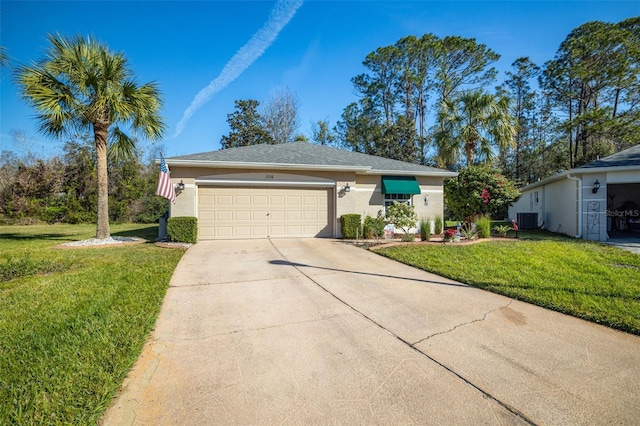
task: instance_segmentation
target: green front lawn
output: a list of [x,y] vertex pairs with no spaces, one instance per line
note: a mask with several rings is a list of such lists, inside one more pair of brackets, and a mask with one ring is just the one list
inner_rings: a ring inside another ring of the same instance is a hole
[[112,236],[137,236],[147,239],[147,243],[111,247],[58,250],[52,248],[60,243],[91,238],[95,235],[95,225],[46,225],[42,226],[0,226],[0,424],[95,424],[136,359],[155,320],[172,274],[184,251],[157,247],[152,243],[157,233],[157,225],[112,225]]
[[636,334],[640,334],[640,256],[614,247],[537,232],[521,232],[519,240],[507,241],[487,241],[471,245],[441,244],[420,245],[413,244],[377,249],[378,253],[406,264],[484,289]]

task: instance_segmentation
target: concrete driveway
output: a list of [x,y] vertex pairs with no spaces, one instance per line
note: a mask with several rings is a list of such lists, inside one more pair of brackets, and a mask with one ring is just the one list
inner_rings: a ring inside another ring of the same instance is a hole
[[200,242],[189,249],[177,267],[152,337],[102,421],[106,425],[314,424],[584,424],[637,424],[640,417],[640,338],[447,280],[397,263],[339,241],[315,239]]

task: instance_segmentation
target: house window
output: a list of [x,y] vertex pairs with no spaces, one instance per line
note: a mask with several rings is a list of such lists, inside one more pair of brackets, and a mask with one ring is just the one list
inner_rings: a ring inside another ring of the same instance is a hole
[[388,206],[392,205],[394,202],[405,203],[411,206],[412,204],[412,194],[384,194],[384,201],[385,213]]

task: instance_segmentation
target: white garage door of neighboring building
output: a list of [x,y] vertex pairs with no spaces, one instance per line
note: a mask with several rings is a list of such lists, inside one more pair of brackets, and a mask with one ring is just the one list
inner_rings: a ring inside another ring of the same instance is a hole
[[278,188],[256,187],[212,187],[200,186],[198,207],[199,239],[275,238],[282,237],[333,237],[333,231],[330,220],[332,208],[330,201],[331,188]]

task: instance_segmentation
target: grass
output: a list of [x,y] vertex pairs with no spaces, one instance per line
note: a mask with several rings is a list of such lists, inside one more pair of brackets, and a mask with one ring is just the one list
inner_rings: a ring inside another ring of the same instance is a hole
[[0,270],[9,271],[0,281],[0,424],[96,424],[137,357],[156,318],[173,271],[184,251],[164,249],[151,244],[157,234],[157,225],[112,225],[112,235],[143,237],[148,243],[111,247],[58,250],[52,248],[60,243],[91,238],[95,235],[95,226],[91,225],[0,226]]
[[380,254],[409,265],[474,286],[625,331],[640,335],[640,256],[611,246],[563,237],[541,232],[520,232],[518,241],[489,241],[472,245],[404,245],[375,250]]

